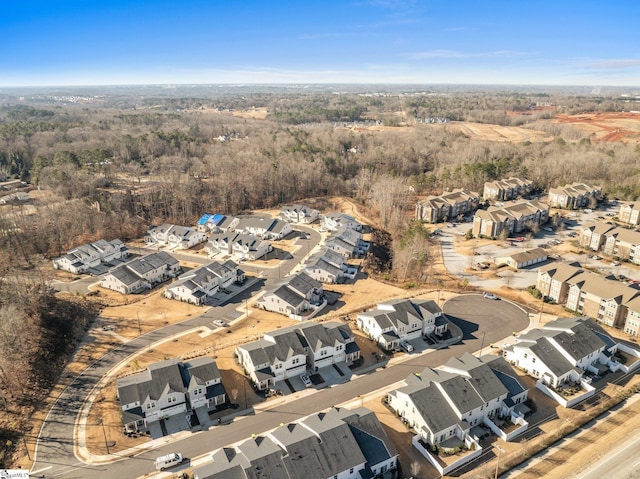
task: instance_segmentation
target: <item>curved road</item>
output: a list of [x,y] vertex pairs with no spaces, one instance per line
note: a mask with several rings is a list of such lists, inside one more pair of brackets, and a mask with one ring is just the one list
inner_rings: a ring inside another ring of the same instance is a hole
[[127,343],[107,354],[75,379],[61,395],[51,410],[41,429],[32,473],[43,474],[47,477],[84,478],[136,477],[154,471],[153,461],[157,456],[178,450],[190,457],[194,457],[238,441],[316,412],[367,394],[406,378],[409,374],[444,363],[451,356],[476,351],[528,326],[528,315],[520,308],[506,301],[492,301],[477,295],[467,295],[448,301],[444,306],[444,311],[462,330],[464,334],[462,342],[452,347],[421,355],[332,388],[321,390],[254,415],[241,418],[228,425],[218,426],[153,450],[148,450],[130,458],[103,465],[89,464],[78,461],[74,454],[74,425],[83,403],[96,383],[117,363],[149,344],[190,328],[206,324],[212,320],[212,313],[217,316],[235,308],[236,304],[215,308],[196,318],[148,333]]

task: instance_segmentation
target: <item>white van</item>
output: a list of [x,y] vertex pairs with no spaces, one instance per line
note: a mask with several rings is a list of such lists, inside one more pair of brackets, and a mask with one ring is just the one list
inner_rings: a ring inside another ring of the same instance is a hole
[[401,340],[400,343],[400,347],[405,351],[408,353],[411,353],[414,349],[414,347],[409,343],[407,341]]
[[156,458],[155,463],[156,470],[164,470],[168,468],[176,466],[180,464],[184,461],[184,457],[179,453],[171,453],[166,455]]

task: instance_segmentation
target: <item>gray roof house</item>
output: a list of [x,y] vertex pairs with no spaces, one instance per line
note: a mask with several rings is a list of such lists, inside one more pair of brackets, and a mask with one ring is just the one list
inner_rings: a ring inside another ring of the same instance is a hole
[[185,428],[191,428],[184,415],[200,408],[206,412],[214,409],[226,401],[226,394],[222,384],[220,372],[214,360],[208,357],[201,357],[186,362],[176,359],[170,359],[149,365],[146,370],[116,380],[117,396],[120,403],[125,431],[132,432],[143,432],[149,429],[152,423],[175,416],[179,416],[179,422],[184,421]]
[[64,270],[76,274],[87,272],[101,264],[109,264],[111,262],[128,256],[128,250],[122,241],[118,239],[107,241],[102,239],[92,243],[81,245],[69,251],[63,256],[53,260],[53,264],[54,268]]
[[[387,393],[388,405],[413,428],[419,438],[432,446],[441,445],[446,448],[448,443],[463,443],[471,449],[480,450],[474,428],[482,423],[505,440],[511,440],[525,431],[528,425],[524,419],[524,413],[527,409],[523,403],[528,399],[528,390],[517,380],[517,375],[501,357],[488,355],[478,358],[466,352],[461,358],[452,358],[445,364],[434,369],[426,367],[421,373],[410,375],[404,382],[408,385]],[[517,426],[504,429],[497,426],[506,422]],[[426,456],[438,468],[437,462]],[[448,471],[439,469],[442,474]],[[469,460],[476,456],[470,455]]]
[[[566,407],[570,407],[574,404],[594,394],[595,390],[585,380],[585,374],[597,375],[609,370],[617,370],[619,365],[611,359],[620,345],[589,317],[571,318],[559,318],[546,324],[540,328],[533,329],[516,337],[516,342],[504,348],[503,353],[506,360],[538,379],[538,387]],[[568,400],[557,393],[567,384],[573,385],[580,384],[585,393]]]
[[313,370],[341,362],[350,364],[360,357],[360,350],[355,341],[355,337],[349,327],[343,323],[333,322],[322,323],[309,322],[265,333],[263,339],[238,346],[235,353],[240,364],[243,365],[249,376],[258,389],[262,390],[275,387],[275,382],[306,373],[308,368]]
[[376,308],[357,315],[356,323],[359,328],[383,347],[388,350],[398,349],[401,340],[406,341],[426,336],[441,335],[448,329],[448,324],[443,315],[441,308],[433,300],[418,300],[398,299],[377,304]]
[[164,295],[170,299],[175,299],[193,304],[200,305],[205,303],[220,290],[226,288],[231,284],[237,282],[242,282],[244,279],[244,272],[232,261],[228,261],[224,263],[213,262],[194,269],[180,276],[178,280],[166,287]]
[[311,415],[297,422],[285,424],[263,435],[253,437],[238,445],[221,449],[212,455],[213,461],[193,469],[195,479],[284,478],[326,479],[337,477],[348,479],[379,478],[386,477],[384,473],[392,473],[397,467],[397,451],[374,413],[364,408],[349,410],[342,408],[333,408],[328,411]]
[[293,223],[310,224],[317,220],[319,216],[319,211],[315,209],[302,205],[297,204],[295,205],[285,206],[281,208],[280,215],[285,221]]
[[310,319],[322,310],[326,304],[322,284],[312,278],[303,272],[293,276],[287,277],[283,283],[274,290],[263,295],[257,303],[260,308],[270,311],[280,313],[295,319]]
[[145,289],[151,289],[153,285],[164,281],[177,275],[181,269],[179,262],[172,256],[164,251],[147,255],[136,259],[116,268],[104,276],[99,286],[120,292],[124,294],[130,294],[139,292]]

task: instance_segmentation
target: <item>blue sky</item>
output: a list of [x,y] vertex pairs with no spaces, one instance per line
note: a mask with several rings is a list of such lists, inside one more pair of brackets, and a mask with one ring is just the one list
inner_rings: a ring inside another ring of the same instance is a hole
[[593,1],[589,0],[500,0],[371,0],[275,1],[233,0],[135,1],[111,0],[56,1],[6,0],[0,3],[0,86],[81,85],[192,83],[405,83],[609,85],[640,86],[640,1],[634,0]]

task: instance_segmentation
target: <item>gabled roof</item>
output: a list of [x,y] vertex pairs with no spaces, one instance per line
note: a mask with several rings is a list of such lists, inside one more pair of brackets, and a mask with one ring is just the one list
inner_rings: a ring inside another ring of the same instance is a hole
[[542,266],[541,266],[538,271],[548,274],[554,281],[565,282],[583,272],[585,271],[580,267],[579,263],[571,263],[557,262]]
[[141,404],[148,398],[152,400],[158,400],[169,392],[185,392],[194,378],[196,383],[200,384],[220,378],[220,373],[213,359],[206,357],[200,357],[183,364],[180,359],[170,359],[148,365],[146,370],[117,380],[118,396],[121,404],[131,404],[137,402]]

